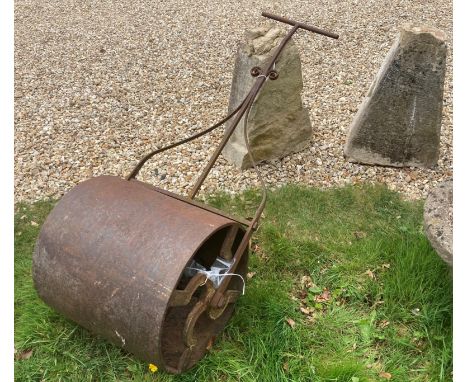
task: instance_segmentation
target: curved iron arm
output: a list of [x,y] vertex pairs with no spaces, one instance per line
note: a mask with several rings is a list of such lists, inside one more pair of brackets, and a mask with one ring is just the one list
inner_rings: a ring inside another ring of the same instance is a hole
[[[262,199],[240,243],[235,252],[232,264],[227,272],[231,274],[235,272],[243,254],[248,245],[254,230],[256,230],[258,222],[265,207],[267,199],[267,188],[262,176],[258,168],[250,146],[247,131],[247,122],[251,107],[255,100],[258,94],[252,94],[250,98],[249,98],[243,123],[243,131],[247,152],[252,163],[252,165],[262,186]],[[225,300],[224,294],[231,280],[232,276],[226,276],[218,287],[210,303],[212,307],[218,308],[224,305],[226,301]]]
[[239,105],[229,114],[223,119],[214,125],[202,131],[191,136],[176,142],[169,145],[155,150],[149,153],[142,158],[126,178],[126,180],[130,180],[135,178],[145,163],[155,155],[160,153],[191,141],[211,132],[212,131],[221,126],[236,114],[241,108],[248,99],[252,92],[250,92]]

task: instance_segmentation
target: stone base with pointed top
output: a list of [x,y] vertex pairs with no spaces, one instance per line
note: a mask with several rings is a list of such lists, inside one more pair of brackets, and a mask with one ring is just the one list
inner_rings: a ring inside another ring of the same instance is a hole
[[[276,81],[268,80],[260,92],[253,104],[248,117],[247,129],[250,144],[254,157],[257,162],[271,159],[280,158],[303,149],[309,144],[312,132],[308,111],[302,105],[301,93],[303,85],[299,52],[293,41],[289,41],[276,63],[276,69],[280,75]],[[236,108],[248,93],[256,79],[250,75],[250,70],[255,66],[264,67],[269,60],[284,36],[284,32],[275,25],[261,26],[246,32],[244,41],[240,44],[234,70],[229,106],[229,112]],[[228,142],[223,152],[224,157],[239,168],[245,169],[252,166],[244,140],[243,125],[243,118]]]
[[446,60],[446,38],[443,32],[432,27],[409,25],[403,26],[397,39],[387,56],[368,93],[353,121],[349,131],[344,151],[346,158],[352,162],[402,167],[404,166],[431,167],[437,164],[439,153],[439,146],[443,99],[443,94]]

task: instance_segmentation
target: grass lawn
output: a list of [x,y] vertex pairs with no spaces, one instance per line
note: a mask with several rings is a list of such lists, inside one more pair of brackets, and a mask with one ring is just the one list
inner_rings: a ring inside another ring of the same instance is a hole
[[[102,339],[94,336],[58,314],[39,300],[31,282],[31,256],[40,225],[52,207],[53,201],[16,206],[15,227],[15,374],[17,381],[315,381],[363,382],[368,381],[450,381],[452,366],[452,278],[450,270],[438,257],[425,237],[422,228],[422,202],[404,202],[398,195],[382,186],[349,187],[324,191],[288,185],[270,193],[263,220],[252,242],[250,269],[254,274],[247,284],[246,293],[238,302],[236,312],[224,332],[220,335],[207,356],[194,368],[179,377],[160,372],[150,373],[147,365]],[[228,211],[249,217],[259,196],[252,191],[233,197],[219,194],[207,201]]]

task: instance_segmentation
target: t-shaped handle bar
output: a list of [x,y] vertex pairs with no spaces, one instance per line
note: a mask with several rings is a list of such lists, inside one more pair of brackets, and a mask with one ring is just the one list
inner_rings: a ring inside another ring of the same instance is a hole
[[335,34],[335,33],[323,30],[313,26],[308,25],[304,23],[293,21],[281,16],[274,15],[270,13],[266,12],[262,12],[262,16],[278,21],[303,29],[319,34],[326,36],[331,38],[338,39],[339,35]]

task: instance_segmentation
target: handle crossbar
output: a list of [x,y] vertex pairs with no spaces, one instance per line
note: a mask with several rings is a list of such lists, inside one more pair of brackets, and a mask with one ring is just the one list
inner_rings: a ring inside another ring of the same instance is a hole
[[339,39],[339,35],[329,31],[323,30],[313,26],[308,25],[304,23],[298,22],[288,19],[284,17],[275,15],[268,12],[262,12],[262,16],[281,22],[303,29],[319,34],[335,39]]

